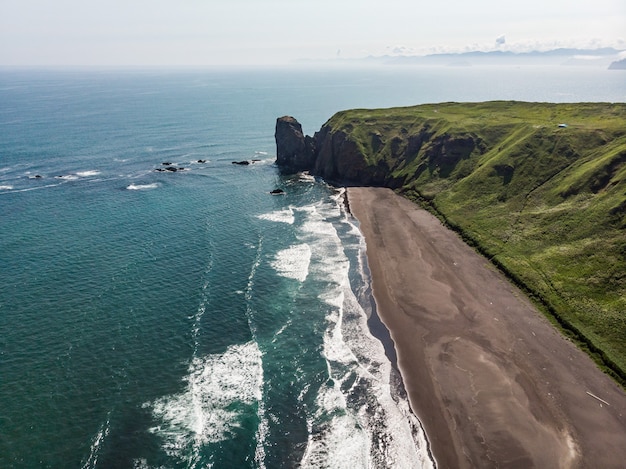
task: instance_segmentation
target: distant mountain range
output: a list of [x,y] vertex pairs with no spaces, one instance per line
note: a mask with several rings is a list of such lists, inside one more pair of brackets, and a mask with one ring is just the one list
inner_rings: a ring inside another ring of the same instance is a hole
[[614,70],[626,70],[626,58],[616,61],[612,62],[609,67],[609,69]]
[[454,66],[491,65],[574,65],[579,66],[584,65],[606,67],[613,69],[618,69],[626,67],[626,60],[620,60],[620,56],[624,51],[613,48],[583,49],[569,48],[560,48],[546,51],[517,52],[507,51],[475,51],[459,53],[442,53],[418,56],[414,55],[399,55],[371,56],[360,59],[339,59],[346,62],[379,64],[388,65],[431,65]]

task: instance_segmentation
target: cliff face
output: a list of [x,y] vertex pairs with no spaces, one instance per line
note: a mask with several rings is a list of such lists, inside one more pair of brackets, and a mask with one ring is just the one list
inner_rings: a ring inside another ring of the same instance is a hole
[[354,184],[397,187],[390,176],[390,170],[385,161],[381,160],[372,165],[367,162],[357,142],[342,130],[334,131],[328,126],[324,126],[314,137],[315,147],[314,159],[315,163],[311,169],[312,174],[320,176],[330,181],[342,182],[346,184]]
[[[368,160],[365,156],[361,143],[353,138],[350,134],[340,129],[335,129],[327,123],[312,137],[303,135],[301,126],[296,119],[290,116],[285,116],[277,119],[275,136],[277,148],[277,165],[285,172],[309,171],[313,175],[319,176],[331,182],[352,185],[381,186],[396,188],[400,187],[405,179],[392,176],[392,168],[385,159],[378,159],[373,162]],[[406,146],[398,142],[392,143],[397,147],[394,154],[399,157]],[[373,140],[378,138],[377,145],[383,146],[382,140],[374,134]]]
[[[469,158],[476,151],[481,152],[485,150],[480,138],[475,135],[456,135],[450,134],[436,135],[428,124],[411,132],[404,128],[393,135],[387,135],[388,127],[382,132],[377,129],[372,129],[364,136],[358,135],[353,125],[343,128],[333,125],[332,120],[327,123],[312,137],[303,135],[301,126],[295,118],[287,116],[277,119],[275,138],[277,146],[277,165],[285,172],[308,171],[329,181],[349,185],[382,186],[398,189],[425,170],[436,171],[442,176],[448,176],[462,160]],[[413,174],[401,170],[420,156],[421,161]]]
[[427,203],[521,285],[542,301],[561,324],[580,337],[592,351],[596,347],[626,383],[626,158],[626,103],[587,103],[563,104],[509,102],[445,103],[391,109],[341,111],[329,119],[313,137],[304,137],[294,118],[279,118],[276,134],[279,166],[286,172],[306,170],[331,182],[347,185],[386,186]]

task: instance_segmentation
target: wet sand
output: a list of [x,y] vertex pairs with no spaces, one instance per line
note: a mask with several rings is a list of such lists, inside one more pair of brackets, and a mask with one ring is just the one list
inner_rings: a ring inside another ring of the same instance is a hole
[[422,421],[439,468],[515,467],[524,468],[609,468],[626,467],[626,393],[597,367],[589,358],[561,335],[498,271],[429,213],[388,189],[378,188],[348,188],[350,210],[358,220],[367,244],[367,255],[378,314],[389,330],[397,351],[398,363],[413,410]]

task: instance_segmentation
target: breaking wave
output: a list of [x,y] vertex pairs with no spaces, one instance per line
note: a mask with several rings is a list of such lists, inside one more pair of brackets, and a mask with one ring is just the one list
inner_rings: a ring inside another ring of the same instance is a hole
[[304,283],[309,273],[309,266],[311,259],[311,247],[307,244],[299,244],[280,251],[276,255],[274,260],[271,264],[278,274],[284,277],[291,278]]
[[256,409],[262,397],[263,374],[262,369],[262,354],[256,342],[252,341],[244,344],[232,345],[223,353],[194,358],[189,366],[188,374],[184,379],[186,383],[181,393],[161,398],[145,406],[151,407],[153,415],[161,423],[150,430],[163,439],[163,446],[167,454],[194,468],[201,463],[201,452],[204,446],[232,438],[240,425],[241,421],[251,413],[257,415]]

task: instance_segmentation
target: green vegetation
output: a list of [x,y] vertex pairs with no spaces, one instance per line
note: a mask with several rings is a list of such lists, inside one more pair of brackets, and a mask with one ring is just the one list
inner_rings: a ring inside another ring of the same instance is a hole
[[345,134],[356,143],[368,165],[373,166],[384,162],[390,170],[394,188],[408,197],[428,206],[525,290],[558,325],[622,384],[626,384],[626,104],[594,103],[562,104],[507,102],[448,103],[389,109],[344,111],[334,116],[326,125]]

